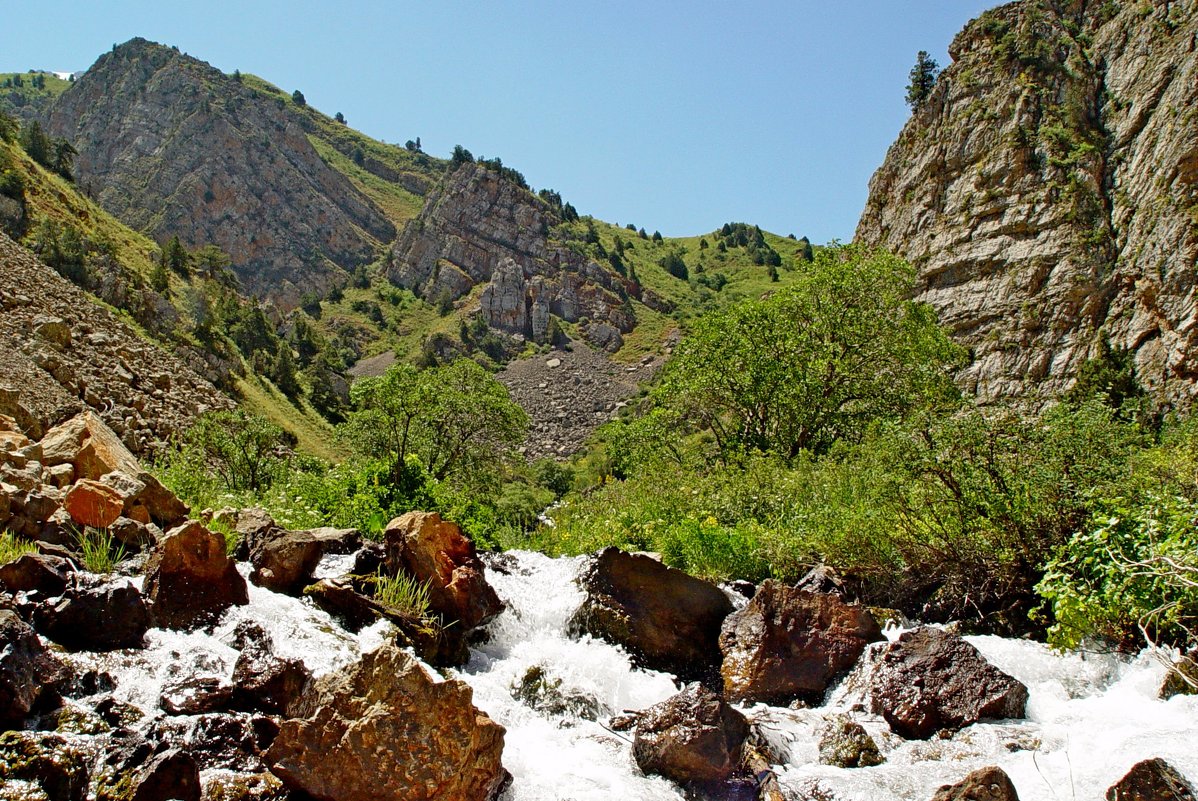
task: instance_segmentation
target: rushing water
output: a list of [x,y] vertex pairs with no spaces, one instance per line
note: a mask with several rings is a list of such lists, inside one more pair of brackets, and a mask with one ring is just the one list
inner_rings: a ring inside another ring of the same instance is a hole
[[[770,743],[780,762],[776,769],[784,790],[793,796],[858,801],[897,799],[928,800],[940,785],[957,781],[974,768],[998,764],[1010,775],[1023,801],[1097,799],[1138,760],[1160,755],[1193,780],[1198,777],[1198,697],[1155,698],[1165,670],[1160,661],[1145,654],[1133,660],[1098,654],[1058,654],[1037,643],[993,637],[968,638],[990,661],[1022,681],[1029,689],[1028,720],[973,725],[946,740],[906,741],[890,733],[882,719],[861,713],[862,689],[853,676],[830,692],[826,708],[798,710],[757,705],[744,710]],[[474,687],[474,703],[507,728],[503,761],[514,777],[505,801],[560,801],[682,799],[679,789],[663,779],[642,776],[632,760],[629,736],[609,730],[604,724],[611,715],[646,707],[673,695],[677,686],[668,674],[633,669],[624,651],[597,639],[566,637],[566,622],[583,598],[574,581],[581,559],[551,559],[535,553],[515,553],[505,572],[490,570],[487,576],[509,608],[489,626],[489,639],[473,648],[470,663],[454,674]],[[163,688],[190,676],[230,677],[238,654],[232,646],[234,629],[243,619],[258,622],[270,632],[280,656],[301,658],[317,676],[341,668],[387,640],[389,624],[379,623],[353,636],[307,602],[250,586],[250,605],[230,610],[212,634],[150,631],[145,649],[104,655],[74,654],[73,661],[107,670],[117,681],[116,696],[153,714]],[[853,715],[875,738],[887,762],[864,769],[840,769],[818,765],[818,735],[829,712],[854,710]],[[569,712],[537,711],[517,698],[516,690],[532,667],[559,691],[597,713],[593,721]]]

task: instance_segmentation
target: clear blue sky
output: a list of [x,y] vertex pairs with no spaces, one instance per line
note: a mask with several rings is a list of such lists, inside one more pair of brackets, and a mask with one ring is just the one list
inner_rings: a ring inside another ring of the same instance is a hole
[[342,111],[351,125],[378,139],[397,143],[419,136],[426,152],[447,157],[455,143],[521,170],[534,187],[554,187],[582,213],[675,236],[703,233],[729,221],[747,221],[781,234],[807,235],[815,242],[850,239],[866,197],[868,179],[909,115],[903,99],[908,72],[920,48],[946,66],[948,44],[964,23],[995,3],[978,0],[798,0],[574,3],[568,0],[376,2],[265,2],[110,0],[17,5],[5,12],[0,41],[0,70],[83,70],[113,44],[138,36],[172,45],[223,70],[252,72],[288,90],[301,88],[309,103],[329,114]]

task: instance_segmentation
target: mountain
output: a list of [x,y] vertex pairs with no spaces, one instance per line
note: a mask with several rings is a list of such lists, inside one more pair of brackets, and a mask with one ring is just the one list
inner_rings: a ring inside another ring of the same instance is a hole
[[970,23],[951,44],[952,65],[944,70],[930,96],[917,108],[871,181],[868,200],[855,239],[895,251],[919,267],[922,299],[932,304],[956,338],[972,347],[976,358],[961,379],[982,400],[1047,397],[1069,388],[1086,360],[1125,348],[1133,357],[1139,380],[1161,404],[1188,408],[1198,379],[1198,311],[1195,306],[1195,265],[1198,249],[1198,8],[1194,3],[1025,0],[998,7]]

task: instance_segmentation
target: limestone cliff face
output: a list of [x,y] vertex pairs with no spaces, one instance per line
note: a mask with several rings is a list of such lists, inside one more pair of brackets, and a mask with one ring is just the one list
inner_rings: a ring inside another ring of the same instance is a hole
[[870,183],[870,196],[856,233],[857,241],[892,249],[918,266],[922,299],[931,303],[959,340],[974,348],[975,360],[961,378],[983,402],[1012,397],[1039,399],[1069,388],[1081,363],[1095,354],[1102,339],[1134,351],[1139,378],[1161,403],[1189,407],[1198,379],[1198,312],[1195,308],[1195,265],[1198,254],[1198,1],[1106,2],[1024,0],[992,10],[968,25],[949,49],[953,59],[930,98],[915,112]]
[[47,122],[52,135],[68,138],[77,149],[76,183],[125,223],[162,241],[176,234],[189,248],[214,243],[233,256],[233,268],[246,291],[293,304],[304,290],[324,290],[346,278],[344,272],[369,261],[396,237],[395,227],[345,176],[322,161],[298,117],[286,111],[286,98],[270,99],[206,64],[163,46],[135,39],[104,55],[53,104]]
[[423,210],[394,245],[388,274],[392,281],[431,301],[461,299],[483,284],[479,299],[481,314],[491,327],[544,341],[551,314],[573,323],[584,317],[596,322],[605,322],[626,333],[637,324],[628,298],[647,300],[639,285],[555,242],[550,229],[561,222],[552,209],[530,193],[481,165],[462,165],[428,196]]

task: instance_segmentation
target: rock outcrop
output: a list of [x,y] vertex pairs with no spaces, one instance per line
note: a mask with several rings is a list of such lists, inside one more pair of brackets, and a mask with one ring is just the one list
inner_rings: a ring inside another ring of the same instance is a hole
[[646,710],[637,721],[633,753],[639,767],[646,773],[662,775],[684,785],[695,786],[709,785],[728,780],[741,767],[743,746],[750,729],[745,717],[716,694],[695,682],[676,695]]
[[1187,779],[1163,759],[1154,758],[1139,762],[1130,769],[1126,775],[1108,789],[1105,795],[1106,801],[1193,801],[1196,797],[1194,789]]
[[34,631],[11,610],[0,608],[0,642],[5,643],[0,653],[0,730],[18,728],[38,702],[54,700],[59,686],[67,679],[67,671],[64,665],[43,646]]
[[1023,0],[989,11],[969,24],[950,46],[953,64],[944,70],[934,91],[912,116],[871,181],[869,198],[854,239],[886,248],[913,262],[920,274],[918,298],[933,305],[956,339],[974,349],[975,359],[959,378],[982,402],[1013,397],[1040,398],[1069,389],[1084,361],[1100,354],[1103,341],[1131,351],[1139,378],[1159,403],[1188,408],[1198,376],[1198,335],[1194,268],[1198,250],[1198,90],[1198,7],[1189,2],[1093,3]]
[[229,606],[248,604],[248,592],[245,580],[237,571],[235,562],[226,555],[224,536],[209,531],[198,522],[189,521],[167,533],[145,566],[145,593],[153,603],[153,613],[156,624],[164,628],[187,629],[211,625]]
[[317,798],[350,801],[486,801],[495,795],[508,778],[501,764],[504,729],[471,704],[472,691],[462,680],[434,681],[412,657],[392,645],[364,655],[360,663],[319,680],[307,700],[310,710],[306,718],[284,721],[265,758],[271,769],[289,788]]

